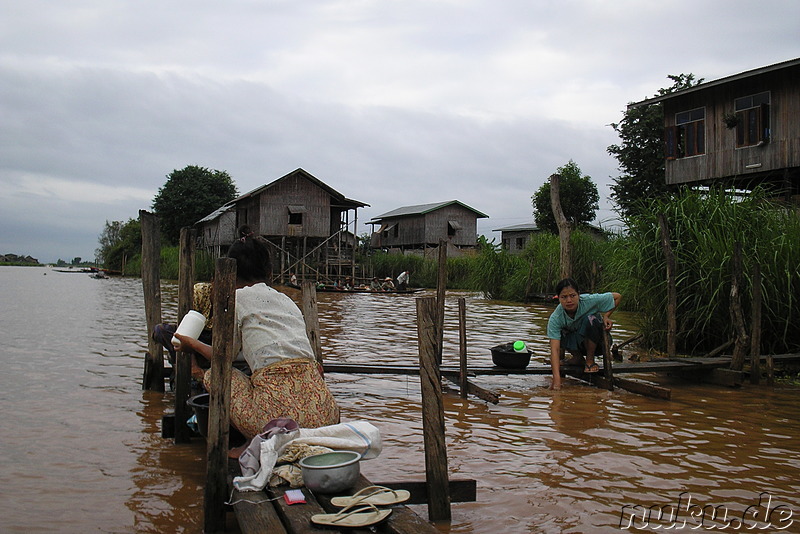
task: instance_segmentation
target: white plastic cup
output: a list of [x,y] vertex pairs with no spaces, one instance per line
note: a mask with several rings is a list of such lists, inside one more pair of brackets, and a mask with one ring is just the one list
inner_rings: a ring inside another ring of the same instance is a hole
[[[183,318],[176,331],[176,333],[195,339],[197,339],[203,330],[206,323],[206,317],[198,311],[190,310]],[[180,349],[180,340],[173,336],[171,340],[176,349]]]

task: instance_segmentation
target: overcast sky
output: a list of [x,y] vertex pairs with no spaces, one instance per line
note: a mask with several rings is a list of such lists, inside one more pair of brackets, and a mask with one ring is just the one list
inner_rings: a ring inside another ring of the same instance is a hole
[[360,223],[401,206],[457,200],[491,216],[479,221],[479,233],[497,238],[492,229],[532,221],[531,196],[557,168],[572,160],[596,183],[601,197],[598,223],[610,225],[615,216],[607,195],[618,164],[605,150],[618,139],[609,124],[620,120],[628,103],[649,97],[670,84],[668,74],[691,73],[707,81],[800,56],[800,2],[794,0],[763,1],[537,0],[75,0],[0,0],[0,253],[28,254],[44,262],[77,257],[92,259],[106,221],[135,219],[150,204],[169,173],[191,164],[229,172],[242,194],[301,167],[344,195],[371,205],[357,213]]

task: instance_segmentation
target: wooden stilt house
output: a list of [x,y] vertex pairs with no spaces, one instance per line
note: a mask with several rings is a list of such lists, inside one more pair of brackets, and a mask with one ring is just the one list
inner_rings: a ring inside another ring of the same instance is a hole
[[665,179],[667,184],[723,184],[745,189],[758,185],[764,185],[797,202],[800,198],[800,57],[733,75],[632,104],[628,107],[662,105],[664,110],[665,143]]
[[286,281],[293,272],[301,279],[329,281],[345,276],[357,277],[355,260],[357,209],[369,204],[347,198],[303,169],[299,168],[285,176],[242,195],[196,223],[201,247],[211,251],[217,256],[224,255],[235,237],[237,228],[246,224],[253,232],[266,238],[274,247],[273,269],[277,280]]
[[374,249],[384,249],[403,253],[407,251],[423,251],[428,248],[438,247],[440,239],[446,240],[449,251],[457,254],[466,249],[474,249],[477,244],[477,218],[488,218],[488,216],[456,200],[436,203],[402,207],[373,218],[368,224],[373,225],[370,247]]

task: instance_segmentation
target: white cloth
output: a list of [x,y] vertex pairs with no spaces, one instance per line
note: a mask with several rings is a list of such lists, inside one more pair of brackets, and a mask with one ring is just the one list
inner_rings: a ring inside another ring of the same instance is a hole
[[408,271],[403,271],[397,278],[398,284],[403,284],[408,282],[409,280],[409,275]]
[[357,452],[362,455],[362,459],[369,459],[377,457],[382,449],[380,431],[371,423],[364,421],[357,421],[309,429],[303,428],[287,433],[276,434],[261,443],[260,460],[260,467],[255,475],[235,477],[233,481],[235,487],[240,491],[261,491],[266,487],[278,459],[289,445],[304,444],[329,448],[333,450],[344,450]]
[[244,287],[236,290],[236,310],[238,333],[244,358],[253,372],[283,359],[302,358],[315,359],[306,332],[305,324],[302,314],[296,304],[286,295],[264,284],[264,283]]

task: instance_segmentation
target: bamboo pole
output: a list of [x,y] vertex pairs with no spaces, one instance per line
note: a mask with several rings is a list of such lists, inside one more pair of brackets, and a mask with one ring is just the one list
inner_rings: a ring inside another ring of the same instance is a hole
[[466,331],[466,319],[465,298],[461,296],[458,300],[459,337],[459,351],[460,373],[459,377],[460,395],[463,398],[468,398],[469,386],[467,372],[467,354]]
[[661,213],[658,216],[661,238],[661,242],[666,264],[667,292],[667,347],[668,357],[672,358],[676,357],[677,319],[677,293],[675,275],[676,268],[675,259],[671,245],[671,241],[669,228],[665,214]]
[[319,364],[323,364],[323,357],[321,347],[321,342],[319,336],[319,327],[316,286],[313,281],[307,280],[302,281],[302,303],[306,332],[316,359]]
[[230,411],[230,401],[231,377],[234,347],[236,267],[236,260],[231,258],[219,258],[216,263],[213,293],[213,335],[211,367],[211,380],[207,442],[207,468],[204,498],[204,533],[223,532],[225,528],[225,508],[224,503],[227,497],[227,481]]
[[[175,426],[174,443],[186,443],[191,441],[192,432],[186,423],[190,412],[189,407],[186,403],[189,397],[191,372],[191,352],[186,352],[181,350],[176,353],[174,389],[175,393]],[[179,249],[178,308],[178,325],[186,314],[193,306],[194,264],[194,243],[196,236],[196,231],[184,226],[180,233]]]
[[550,185],[551,207],[559,230],[560,248],[560,257],[561,279],[567,278],[571,276],[571,253],[570,242],[571,228],[569,223],[564,215],[560,199],[560,175],[554,174],[549,177]]
[[164,393],[164,379],[163,374],[164,366],[162,346],[153,339],[152,334],[154,327],[161,322],[160,255],[160,237],[157,216],[141,209],[139,213],[142,237],[142,280],[147,328],[148,350],[145,359],[143,389]]
[[429,500],[428,505],[429,521],[450,520],[451,514],[447,457],[441,377],[436,360],[437,354],[436,329],[435,325],[436,317],[435,300],[430,297],[416,299],[420,371],[420,378],[422,397],[422,415],[426,473],[426,484]]

